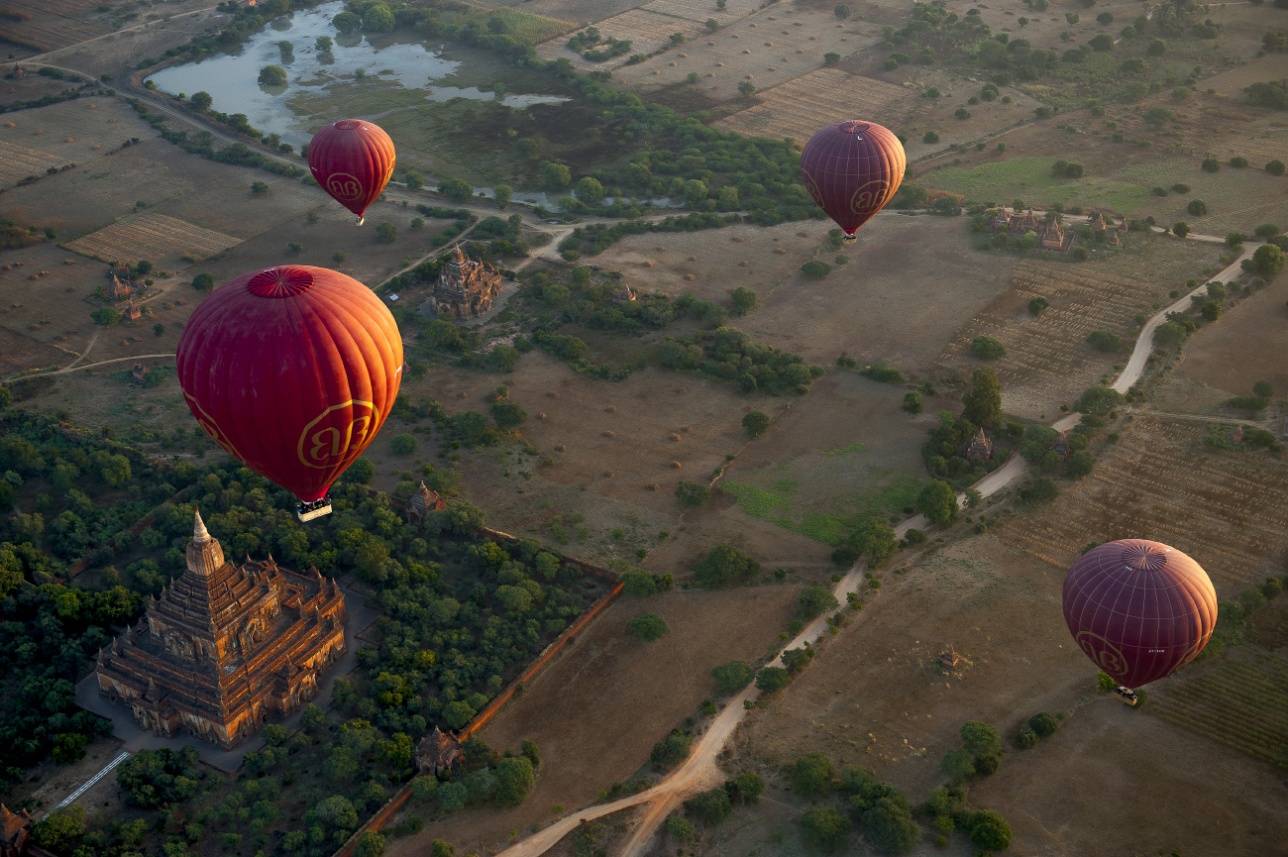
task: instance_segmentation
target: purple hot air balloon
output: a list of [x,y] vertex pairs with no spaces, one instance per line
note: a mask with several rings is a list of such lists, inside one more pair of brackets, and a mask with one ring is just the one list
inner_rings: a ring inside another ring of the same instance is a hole
[[1126,539],[1100,545],[1081,556],[1067,573],[1063,590],[1063,611],[1069,630],[1086,655],[1102,670],[1125,688],[1136,688],[1163,677],[1196,658],[1209,641],[1217,620],[1218,607],[1215,590],[1206,572],[1189,555],[1161,543],[1138,539]]
[[854,240],[856,231],[894,197],[902,181],[906,166],[906,156],[902,145],[894,133],[879,124],[856,119],[827,126],[815,133],[801,151],[801,178],[813,199],[843,230],[847,239]]

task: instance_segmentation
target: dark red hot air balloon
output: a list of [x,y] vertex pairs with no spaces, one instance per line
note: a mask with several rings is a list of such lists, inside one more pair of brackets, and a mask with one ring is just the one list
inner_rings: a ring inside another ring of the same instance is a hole
[[894,133],[879,124],[862,120],[852,120],[828,126],[815,133],[803,148],[801,156],[801,177],[808,191],[817,204],[841,227],[847,239],[853,240],[858,229],[885,206],[893,198],[905,174],[906,158],[902,145]]
[[301,520],[329,512],[326,496],[333,482],[361,455],[382,427],[396,399],[403,369],[403,348],[396,322],[383,302],[362,283],[330,269],[307,266],[280,266],[242,275],[221,286],[197,308],[187,323],[177,349],[177,373],[185,398],[198,423],[229,453],[260,474],[291,491],[302,501]]
[[1187,554],[1159,542],[1130,538],[1100,545],[1080,557],[1068,572],[1063,589],[1063,611],[1070,633],[1087,656],[1124,688],[1135,688],[1163,677],[1196,658],[1209,641],[1217,620],[1218,607],[1215,590],[1206,572]]
[[361,225],[366,210],[383,192],[394,171],[396,159],[395,147],[389,135],[377,125],[363,120],[348,119],[338,121],[319,130],[309,143],[309,167],[317,183],[340,203],[357,215]]

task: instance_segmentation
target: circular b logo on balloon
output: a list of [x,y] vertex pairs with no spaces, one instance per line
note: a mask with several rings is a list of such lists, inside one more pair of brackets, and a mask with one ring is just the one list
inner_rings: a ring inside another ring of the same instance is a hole
[[1125,675],[1129,670],[1127,659],[1119,649],[1102,636],[1088,631],[1082,631],[1074,638],[1086,655],[1104,671],[1114,678]]
[[355,177],[347,173],[337,172],[328,176],[325,183],[325,189],[335,198],[340,201],[355,201],[364,197],[362,183]]
[[372,402],[360,400],[349,400],[329,407],[307,424],[301,433],[297,445],[298,460],[308,468],[329,469],[345,461],[353,450],[361,450],[378,428],[379,414]]
[[889,186],[887,181],[883,179],[876,179],[861,185],[852,196],[849,209],[856,214],[867,214],[884,205]]

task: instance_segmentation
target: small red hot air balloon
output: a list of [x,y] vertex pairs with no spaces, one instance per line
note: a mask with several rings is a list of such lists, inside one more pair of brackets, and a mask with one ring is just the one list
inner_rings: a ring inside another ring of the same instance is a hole
[[177,373],[185,398],[197,422],[229,453],[260,474],[291,491],[301,500],[300,519],[309,520],[331,511],[327,494],[333,482],[361,455],[382,427],[396,399],[403,369],[403,345],[392,313],[370,289],[348,276],[329,269],[307,266],[280,266],[242,275],[221,286],[197,308],[187,323],[177,349]]
[[348,119],[338,121],[319,130],[309,143],[309,167],[316,181],[331,196],[358,216],[361,225],[366,210],[383,192],[394,171],[396,159],[395,147],[389,135],[380,127],[364,120]]
[[906,169],[906,157],[902,145],[894,133],[879,124],[862,120],[850,120],[825,127],[813,135],[803,148],[801,156],[801,177],[808,191],[817,204],[840,226],[848,240],[854,240],[856,231],[892,199],[901,184]]
[[1159,542],[1130,538],[1100,545],[1081,556],[1068,571],[1063,588],[1063,612],[1071,635],[1093,663],[1119,683],[1132,702],[1135,696],[1129,690],[1166,676],[1196,658],[1209,641],[1217,620],[1218,607],[1215,590],[1206,572],[1187,554]]

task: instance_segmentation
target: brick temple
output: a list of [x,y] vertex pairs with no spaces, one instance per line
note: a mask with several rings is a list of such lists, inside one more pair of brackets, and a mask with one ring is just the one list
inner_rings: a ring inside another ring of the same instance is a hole
[[345,598],[338,585],[315,569],[303,574],[279,567],[272,559],[235,564],[226,561],[219,541],[209,534],[198,512],[186,555],[186,571],[147,604],[146,616],[98,654],[96,677],[101,694],[129,706],[138,724],[165,737],[187,732],[228,749],[255,733],[270,718],[290,715],[316,694],[320,674],[345,651]]
[[468,259],[459,244],[454,247],[451,259],[443,265],[433,293],[432,304],[434,314],[440,318],[451,317],[462,319],[468,316],[475,317],[490,309],[500,289],[502,278],[497,270],[485,262]]

